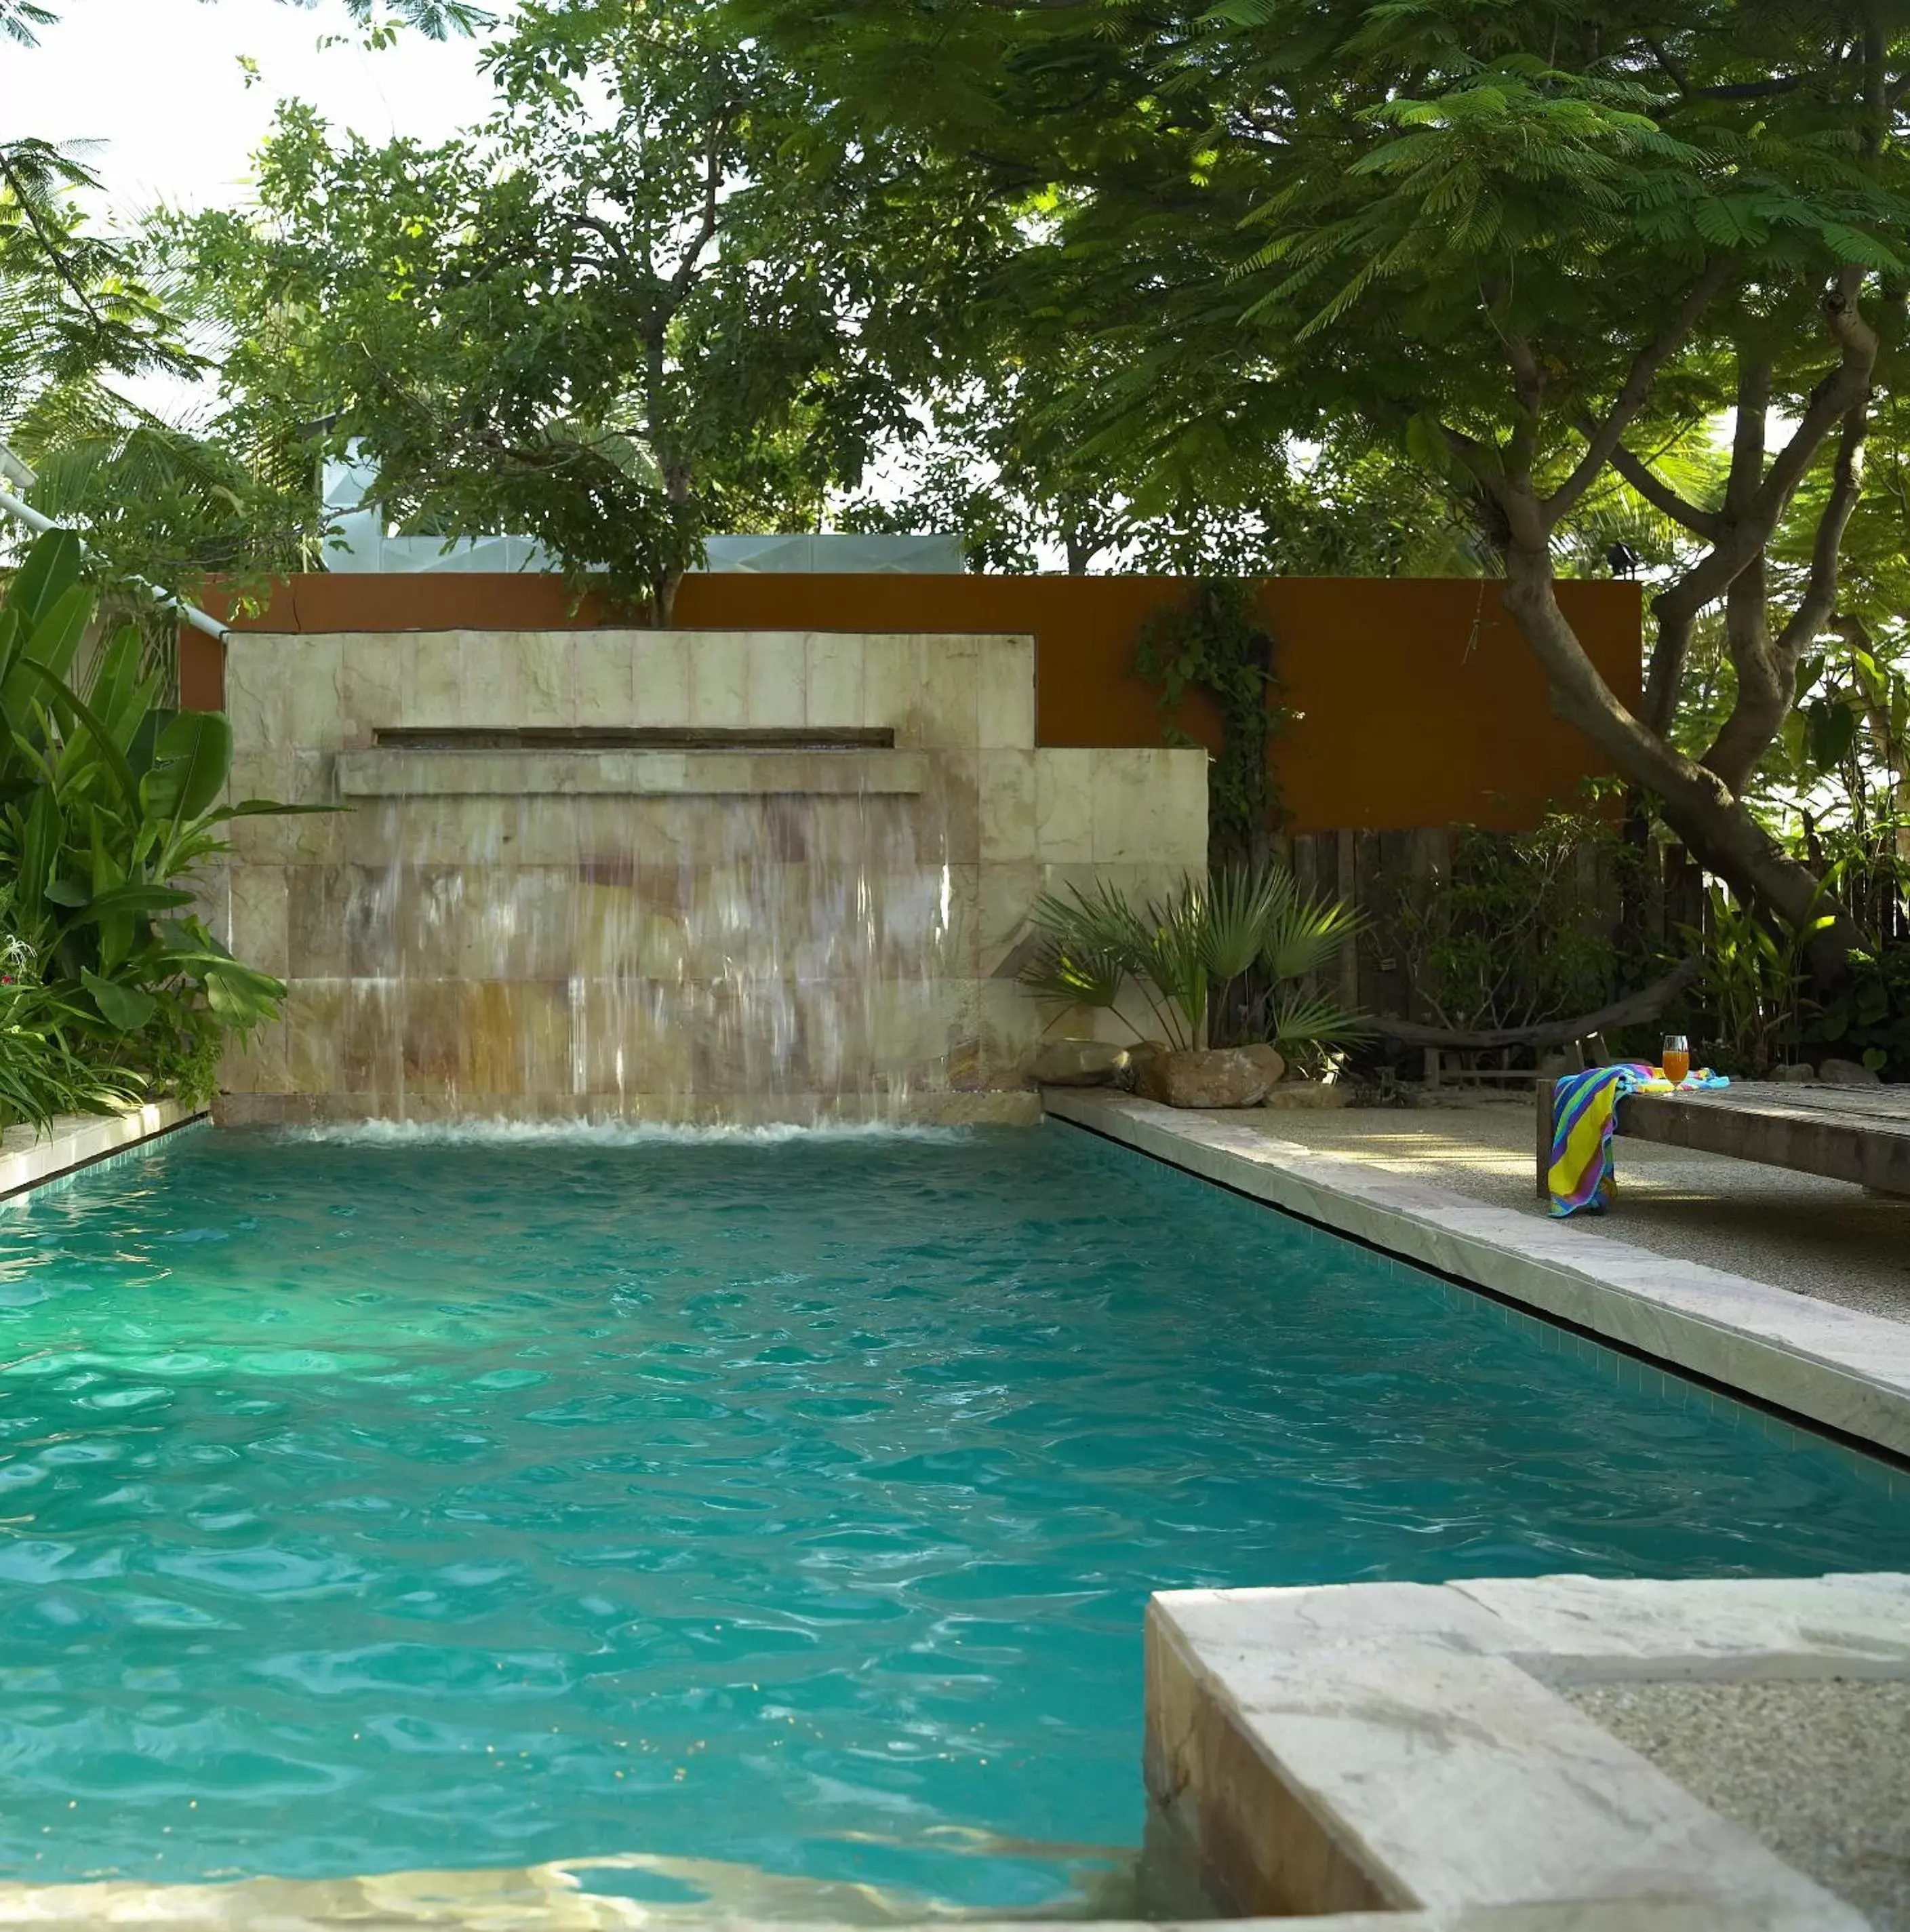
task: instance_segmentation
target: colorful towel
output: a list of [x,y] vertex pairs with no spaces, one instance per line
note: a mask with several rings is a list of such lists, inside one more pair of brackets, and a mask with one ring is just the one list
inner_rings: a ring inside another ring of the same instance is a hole
[[1565,1216],[1582,1209],[1604,1211],[1616,1185],[1611,1144],[1618,1102],[1633,1091],[1666,1093],[1726,1086],[1729,1079],[1705,1070],[1693,1070],[1675,1090],[1659,1069],[1642,1063],[1621,1063],[1565,1076],[1554,1084],[1552,1160],[1548,1178],[1551,1214]]

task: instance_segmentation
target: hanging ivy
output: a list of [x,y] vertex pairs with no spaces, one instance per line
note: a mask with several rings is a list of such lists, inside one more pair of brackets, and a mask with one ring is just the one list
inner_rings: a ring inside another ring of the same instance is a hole
[[[1279,686],[1273,670],[1274,640],[1260,620],[1249,583],[1232,578],[1202,578],[1192,583],[1183,602],[1151,614],[1141,628],[1134,665],[1138,675],[1159,688],[1159,710],[1174,714],[1189,689],[1204,692],[1216,704],[1222,723],[1222,746],[1209,766],[1210,858],[1215,866],[1264,864],[1269,854],[1270,835],[1283,813],[1267,767],[1270,732],[1290,714],[1277,700]],[[1168,742],[1193,746],[1198,741],[1176,728],[1165,732]]]

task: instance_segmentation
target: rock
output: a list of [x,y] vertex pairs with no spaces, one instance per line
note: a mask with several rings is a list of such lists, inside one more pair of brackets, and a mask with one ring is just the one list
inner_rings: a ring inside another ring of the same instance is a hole
[[1880,1074],[1859,1062],[1840,1058],[1827,1058],[1821,1064],[1817,1077],[1825,1083],[1843,1085],[1870,1085],[1882,1084]]
[[1148,1056],[1136,1065],[1136,1090],[1145,1097],[1179,1108],[1240,1108],[1259,1105],[1270,1087],[1264,1063],[1249,1048],[1172,1052]]
[[[1282,1084],[1268,1090],[1262,1105],[1267,1108],[1274,1110],[1326,1110],[1346,1108],[1355,1104],[1355,1090],[1349,1083],[1314,1081],[1296,1081]],[[1416,1099],[1407,1104],[1422,1104]]]
[[1111,1043],[1091,1040],[1060,1040],[1044,1044],[1035,1052],[1027,1069],[1030,1077],[1039,1085],[1093,1086],[1112,1084],[1128,1066],[1130,1055],[1126,1049]]
[[1138,1091],[1144,1072],[1150,1063],[1165,1059],[1173,1050],[1163,1041],[1150,1040],[1128,1049],[1127,1064],[1119,1083],[1129,1091]]
[[1818,1078],[1816,1070],[1809,1064],[1799,1063],[1780,1066],[1772,1070],[1771,1078],[1775,1082],[1786,1084],[1807,1084]]
[[1281,1054],[1270,1045],[1256,1043],[1238,1049],[1264,1070],[1270,1088],[1285,1078],[1288,1064]]

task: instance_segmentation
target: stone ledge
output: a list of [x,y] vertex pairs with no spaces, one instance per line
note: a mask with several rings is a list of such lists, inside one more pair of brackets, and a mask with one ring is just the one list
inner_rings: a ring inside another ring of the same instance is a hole
[[1910,1678],[1910,1576],[1877,1575],[1782,1581],[1606,1582],[1574,1576],[1435,1586],[1382,1584],[1162,1593],[1150,1605],[1147,1631],[1147,1771],[1150,1792],[1213,1880],[1247,1912],[1317,1912],[1388,1906],[1445,1925],[1753,1926],[1855,1932],[1865,1921],[1576,1710],[1554,1687],[1582,1682],[1853,1675]]
[[461,796],[702,796],[768,794],[914,795],[928,787],[928,759],[921,752],[859,749],[766,751],[660,751],[429,750],[379,748],[341,752],[336,758],[336,782],[341,796],[396,797]]
[[205,1114],[205,1108],[188,1108],[175,1100],[152,1102],[109,1115],[57,1115],[46,1132],[27,1126],[10,1127],[0,1138],[0,1199],[13,1196],[161,1135]]
[[1180,1112],[1126,1096],[1086,1090],[1045,1090],[1045,1112],[1209,1179],[1687,1371],[1898,1455],[1910,1455],[1910,1327],[1609,1240],[1588,1244],[1546,1222],[1276,1140],[1213,1116]]

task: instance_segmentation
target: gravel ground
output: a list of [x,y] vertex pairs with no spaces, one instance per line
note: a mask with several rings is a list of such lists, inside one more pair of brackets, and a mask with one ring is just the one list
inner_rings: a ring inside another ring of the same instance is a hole
[[1882,1932],[1910,1932],[1910,1682],[1841,1681],[1753,1684],[1676,1683],[1588,1686],[1563,1694],[1595,1721],[1658,1766],[1713,1808],[1736,1821],[1777,1853],[1864,1912]]
[[[1876,1196],[1848,1184],[1620,1137],[1616,1147],[1618,1197],[1606,1216],[1577,1216],[1565,1225],[1587,1240],[1616,1239],[1667,1256],[1693,1260],[1860,1310],[1910,1320],[1910,1199]],[[1229,1112],[1223,1118],[1319,1152],[1344,1156],[1537,1216],[1546,1211],[1534,1193],[1534,1112],[1529,1095],[1516,1100],[1480,1096],[1430,1108]]]

